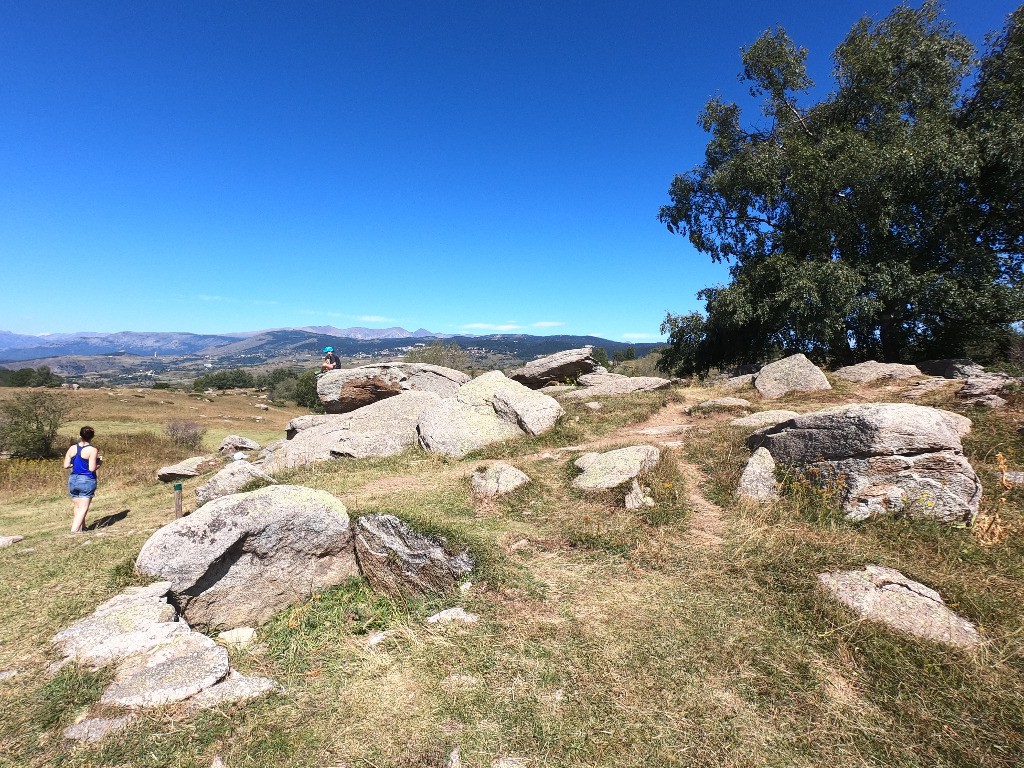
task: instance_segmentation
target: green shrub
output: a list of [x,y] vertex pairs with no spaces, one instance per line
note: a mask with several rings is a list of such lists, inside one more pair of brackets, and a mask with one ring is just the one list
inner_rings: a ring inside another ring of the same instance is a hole
[[0,404],[0,449],[16,456],[31,458],[41,458],[55,455],[54,444],[60,427],[77,412],[78,408],[68,395],[58,391],[34,390],[16,396]]
[[191,450],[198,450],[202,445],[203,438],[207,429],[196,421],[188,420],[172,420],[166,424],[164,432],[176,445]]
[[217,389],[221,390],[237,388],[255,388],[255,381],[251,373],[240,368],[223,371],[219,371],[197,378],[193,384],[193,390],[198,391],[209,389]]
[[317,378],[315,371],[307,371],[298,377],[296,382],[295,399],[298,406],[307,408],[316,413],[323,413],[324,409],[323,405],[319,398],[316,388]]

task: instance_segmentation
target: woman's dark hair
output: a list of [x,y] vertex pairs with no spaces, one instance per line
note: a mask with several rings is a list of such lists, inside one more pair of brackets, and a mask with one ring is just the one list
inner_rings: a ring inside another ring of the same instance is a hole
[[87,442],[91,442],[95,434],[94,429],[90,426],[85,426],[80,429],[80,436],[83,440]]

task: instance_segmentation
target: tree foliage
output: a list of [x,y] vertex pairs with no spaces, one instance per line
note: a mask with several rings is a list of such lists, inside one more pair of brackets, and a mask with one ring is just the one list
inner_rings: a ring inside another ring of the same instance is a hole
[[456,370],[467,371],[470,367],[470,362],[467,353],[455,342],[446,343],[436,340],[430,344],[416,348],[405,355],[405,361],[431,364],[451,368]]
[[240,368],[214,372],[198,378],[193,382],[193,388],[196,392],[208,389],[214,389],[223,390],[237,388],[251,388],[255,386],[255,380],[250,372]]
[[22,393],[0,403],[0,450],[16,456],[31,458],[42,458],[55,455],[54,444],[61,426],[77,412],[78,406],[66,393],[38,389]]
[[1004,356],[1013,340],[1012,324],[1024,316],[1021,281],[1024,253],[1022,133],[1024,129],[1024,8],[1014,11],[1002,33],[990,37],[987,52],[975,66],[973,46],[941,17],[937,3],[925,2],[919,10],[900,5],[883,21],[860,20],[834,52],[835,89],[820,102],[804,107],[799,99],[813,86],[805,66],[806,55],[781,28],[766,32],[742,53],[742,77],[761,104],[763,121],[744,127],[739,106],[717,97],[708,101],[699,122],[710,135],[703,164],[674,178],[659,218],[673,232],[687,236],[697,250],[729,265],[730,284],[700,290],[706,313],[668,314],[662,328],[673,346],[662,357],[663,368],[685,374],[802,351],[822,363],[843,364],[861,360],[910,361],[933,357],[970,356],[983,361]]
[[34,369],[29,367],[14,370],[0,369],[0,386],[19,387],[58,387],[65,381],[61,376],[54,374],[48,366],[44,365]]

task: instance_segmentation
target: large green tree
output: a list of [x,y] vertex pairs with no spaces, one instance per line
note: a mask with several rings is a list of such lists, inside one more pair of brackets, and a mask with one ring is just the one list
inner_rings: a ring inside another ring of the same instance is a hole
[[868,359],[899,361],[965,355],[988,361],[1005,354],[1022,311],[1022,155],[1020,135],[1024,135],[1024,9],[1017,9],[976,66],[974,47],[942,18],[938,4],[927,1],[919,10],[901,5],[882,21],[860,20],[833,53],[835,88],[820,102],[806,106],[800,102],[813,86],[805,68],[806,53],[781,28],[765,33],[742,53],[743,78],[762,105],[763,119],[745,126],[738,105],[713,97],[699,117],[710,137],[703,164],[674,178],[660,220],[715,261],[729,263],[730,283],[700,290],[706,312],[667,316],[663,328],[672,343],[660,362],[665,369],[688,374],[802,351],[822,363],[839,364]]

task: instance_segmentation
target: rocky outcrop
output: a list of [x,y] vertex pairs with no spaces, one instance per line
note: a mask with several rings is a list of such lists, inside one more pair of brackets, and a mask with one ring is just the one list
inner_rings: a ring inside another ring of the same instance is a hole
[[343,504],[328,493],[303,487],[281,485],[214,499],[191,514],[159,529],[144,545],[136,561],[136,572],[171,582],[170,592],[189,622],[218,628],[260,624],[287,605],[305,598],[310,592],[336,585],[357,574],[348,515]]
[[435,393],[410,391],[366,406],[350,413],[315,417],[296,425],[294,437],[264,452],[263,471],[270,473],[283,469],[341,457],[357,458],[394,455],[415,445],[418,440],[417,426],[423,412],[442,401]]
[[504,462],[497,462],[472,474],[471,483],[474,494],[481,496],[492,497],[507,494],[528,483],[530,479],[526,474],[513,466]]
[[362,573],[374,589],[393,596],[413,594],[424,595],[444,594],[453,591],[460,578],[472,570],[474,563],[466,552],[453,556],[446,552],[442,541],[415,531],[393,515],[378,515],[359,518],[356,525],[355,548]]
[[772,426],[796,417],[801,415],[795,411],[783,410],[767,410],[732,419],[729,423],[733,426],[745,427],[762,428],[768,426]]
[[656,447],[648,445],[639,445],[614,450],[603,453],[590,452],[576,459],[575,466],[584,472],[572,481],[572,487],[585,491],[593,491],[606,490],[618,487],[635,479],[640,473],[654,468],[660,460],[660,452]]
[[737,494],[743,500],[758,502],[770,502],[779,497],[775,475],[776,464],[768,450],[762,447],[755,450],[745,466],[740,479]]
[[190,479],[210,471],[218,466],[221,462],[214,456],[200,456],[184,460],[174,465],[166,466],[160,469],[157,474],[158,481],[171,482]]
[[461,387],[455,397],[438,401],[423,411],[417,427],[420,444],[428,451],[458,458],[464,457],[467,453],[494,443],[528,435],[539,435],[551,428],[564,412],[562,408],[553,398],[506,378],[500,371],[493,371],[474,379]]
[[349,369],[339,369],[326,372],[317,380],[317,393],[328,414],[347,413],[387,398],[411,391],[432,393],[440,397],[451,397],[470,377],[460,371],[440,366],[418,363],[380,363]]
[[566,400],[588,399],[598,396],[620,396],[640,392],[653,391],[671,386],[672,380],[655,377],[632,377],[609,373],[595,373],[580,377],[580,389],[565,394],[561,397]]
[[239,460],[227,465],[206,482],[195,490],[197,501],[200,506],[214,499],[239,492],[247,485],[254,482],[260,482],[266,484],[275,484],[274,479],[246,460]]
[[908,578],[897,570],[877,565],[867,565],[863,569],[818,574],[818,582],[837,599],[865,619],[880,622],[896,630],[936,642],[967,648],[978,645],[982,640],[975,625],[951,611],[936,591]]
[[917,367],[924,375],[941,377],[947,379],[965,379],[972,376],[983,375],[985,372],[983,367],[966,358],[959,359],[944,359],[924,361],[917,363]]
[[829,390],[831,386],[823,372],[802,354],[798,354],[776,361],[765,366],[754,376],[753,385],[764,399],[777,399],[792,392],[803,392]]
[[1014,385],[1019,386],[1024,384],[1024,379],[1011,377],[1004,373],[986,373],[979,375],[969,376],[956,396],[970,404],[992,408],[1003,408],[1008,402],[999,395],[1009,386]]
[[592,356],[592,347],[587,347],[564,351],[529,362],[523,367],[509,372],[509,378],[533,389],[538,389],[550,383],[563,384],[568,381],[575,382],[583,375],[594,372],[598,365]]
[[235,435],[231,435],[223,439],[218,449],[221,454],[230,455],[240,451],[256,451],[261,449],[260,444],[255,441],[243,436]]
[[922,376],[922,372],[917,366],[894,363],[881,363],[871,360],[854,365],[846,366],[838,369],[832,374],[837,378],[857,383],[868,383],[880,380],[901,380],[914,378]]
[[846,517],[858,520],[881,514],[902,513],[953,523],[969,521],[977,511],[981,493],[980,481],[962,452],[961,436],[969,430],[970,421],[957,414],[916,405],[876,403],[843,406],[807,414],[754,433],[747,441],[752,450],[764,446],[778,464],[796,469],[818,484],[839,486]]

